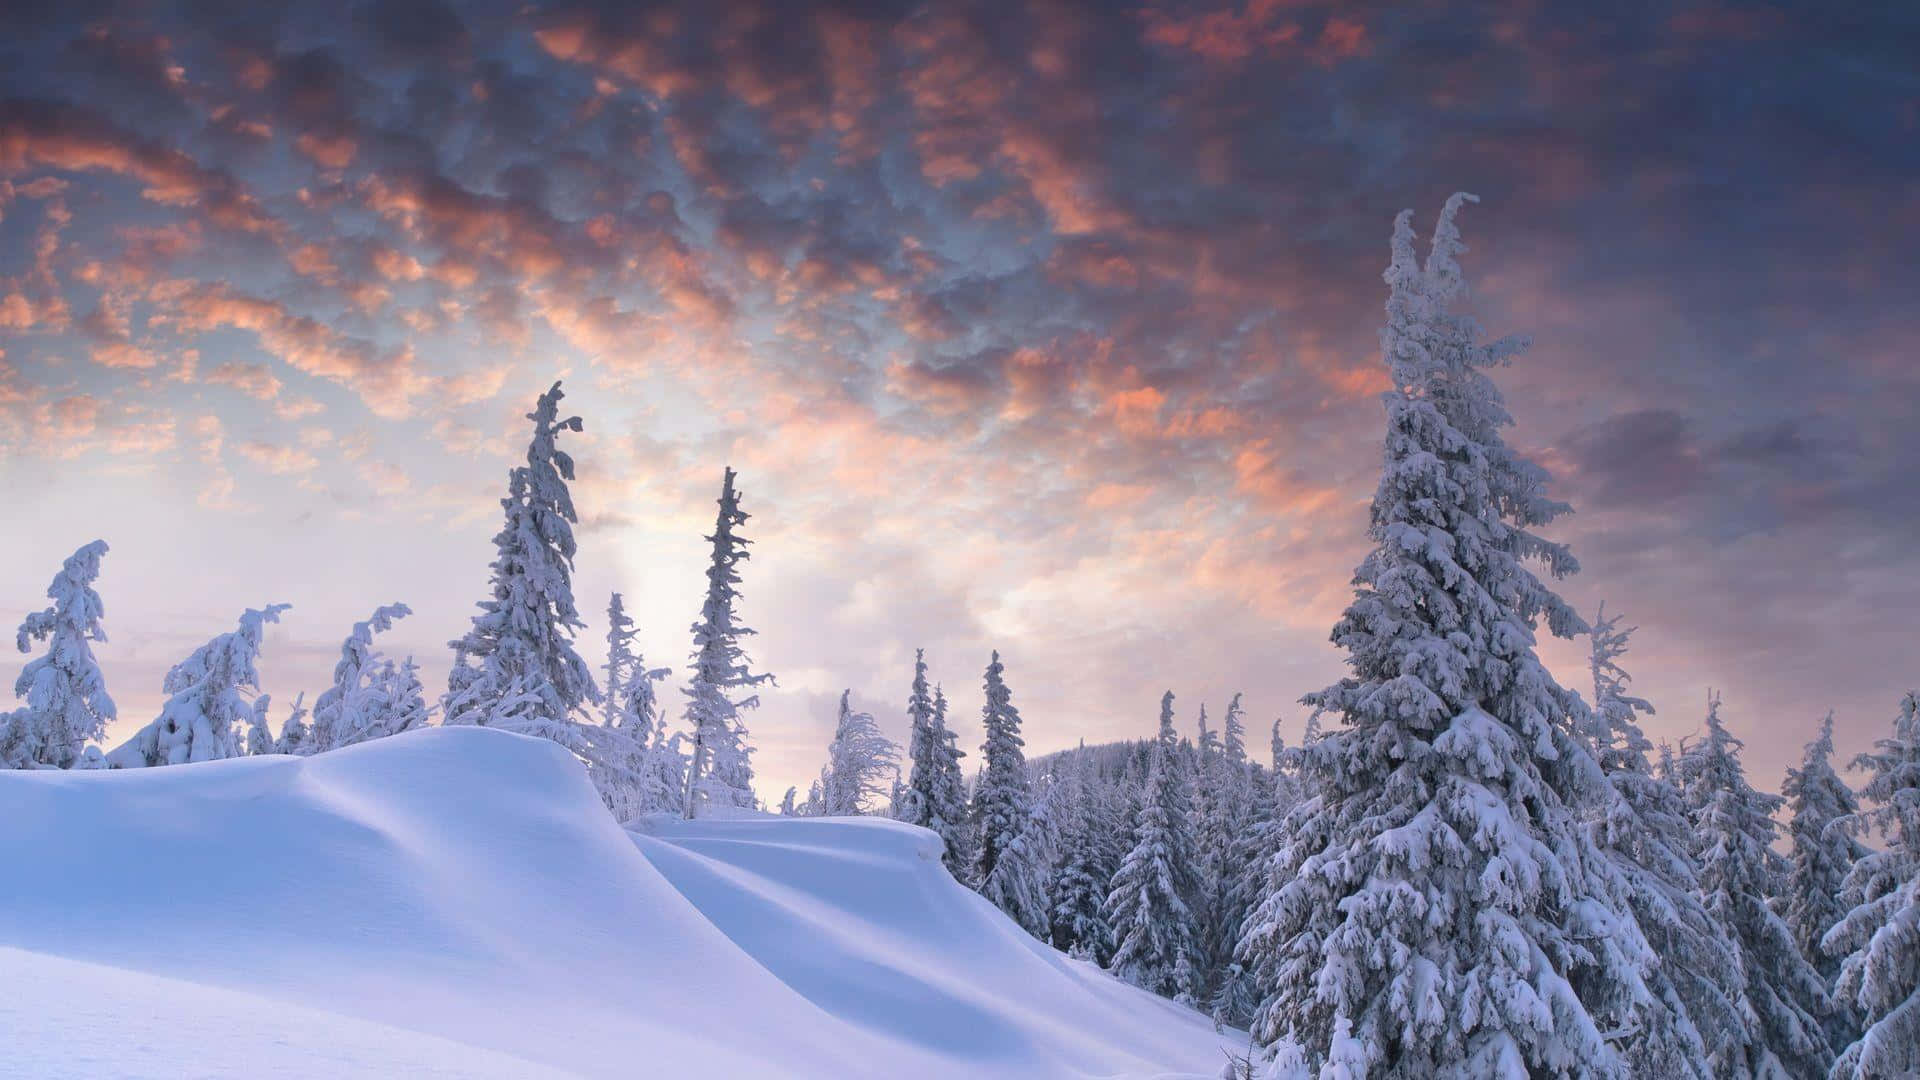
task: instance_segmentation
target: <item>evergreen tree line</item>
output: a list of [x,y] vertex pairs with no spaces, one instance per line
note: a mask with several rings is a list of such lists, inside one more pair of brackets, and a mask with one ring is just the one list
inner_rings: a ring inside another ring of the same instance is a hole
[[655,689],[671,669],[649,667],[634,645],[637,631],[619,592],[611,596],[607,613],[608,657],[599,684],[573,644],[583,625],[573,595],[576,514],[569,491],[575,464],[557,442],[562,433],[582,431],[579,417],[559,417],[562,389],[557,382],[536,402],[525,463],[510,470],[488,593],[466,634],[449,643],[454,657],[445,694],[430,706],[412,656],[397,662],[376,650],[375,637],[412,613],[402,602],[382,606],[350,629],[329,686],[309,706],[299,694],[275,733],[257,667],[266,627],[290,607],[279,602],[243,612],[236,630],[215,637],[167,671],[161,713],[115,749],[99,746],[117,712],[91,647],[105,641],[103,604],[95,586],[108,545],[94,540],[70,556],[46,592],[52,605],[25,618],[16,641],[23,654],[41,642],[46,652],[28,663],[14,686],[23,706],[0,714],[0,763],[9,768],[140,768],[263,754],[313,755],[439,723],[496,727],[556,741],[579,757],[611,811],[623,822],[654,812],[707,813],[756,805],[745,712],[759,704],[753,689],[772,678],[754,671],[740,641],[754,632],[736,618],[740,565],[749,557],[735,472],[724,472],[702,608],[694,624],[681,731],[674,731]]
[[[886,812],[938,835],[946,867],[1037,937],[1253,1034],[1270,1077],[1900,1077],[1920,1074],[1920,695],[1902,698],[1889,735],[1852,763],[1867,779],[1856,793],[1833,768],[1830,716],[1775,796],[1750,785],[1717,695],[1708,695],[1702,732],[1676,746],[1651,744],[1623,662],[1632,630],[1603,612],[1586,621],[1549,584],[1579,570],[1571,551],[1536,532],[1571,509],[1546,495],[1547,473],[1503,441],[1512,418],[1489,373],[1525,350],[1518,338],[1487,342],[1456,304],[1464,294],[1457,195],[1447,201],[1423,260],[1405,212],[1393,226],[1382,353],[1390,372],[1382,466],[1352,600],[1331,633],[1349,661],[1347,677],[1302,699],[1312,710],[1303,744],[1251,762],[1237,695],[1213,731],[1202,708],[1192,740],[1180,738],[1169,691],[1150,741],[1025,759],[1022,723],[997,652],[985,668],[980,769],[969,784],[942,692],[917,653],[908,695],[905,759],[844,693],[827,766],[804,804],[790,790],[782,808],[794,813]],[[253,609],[166,673],[161,714],[109,753],[95,746],[116,714],[90,646],[105,639],[96,582],[105,543],[76,550],[18,632],[21,652],[42,648],[14,685],[23,705],[0,715],[0,762],[19,768],[149,767],[260,753],[320,753],[439,721],[497,727],[555,740],[578,756],[615,815],[719,813],[757,805],[745,717],[770,676],[752,670],[737,609],[747,516],[726,470],[677,731],[671,731],[655,686],[670,673],[643,662],[621,596],[608,605],[608,662],[600,683],[575,650],[573,461],[557,444],[582,421],[560,417],[558,383],[537,401],[526,462],[510,471],[487,598],[459,640],[445,694],[429,708],[412,663],[380,657],[373,640],[409,611],[393,603],[351,629],[330,687],[272,731],[255,661],[284,603]],[[1536,655],[1541,625],[1556,636],[1589,638],[1592,701],[1559,684]]]
[[[1482,341],[1478,325],[1454,309],[1463,293],[1457,195],[1446,203],[1424,260],[1416,253],[1410,213],[1394,222],[1382,353],[1390,371],[1382,470],[1352,600],[1331,635],[1348,656],[1349,676],[1303,699],[1313,710],[1300,748],[1275,747],[1265,770],[1247,761],[1238,697],[1216,737],[1202,711],[1193,743],[1177,738],[1171,692],[1162,697],[1157,737],[1114,761],[1107,753],[1063,753],[1018,777],[1019,727],[995,663],[988,668],[985,763],[969,799],[938,688],[928,695],[922,658],[909,696],[912,771],[893,812],[942,836],[948,866],[1033,933],[1138,985],[1249,1028],[1273,1077],[1908,1077],[1920,1073],[1920,700],[1904,696],[1889,736],[1852,763],[1868,780],[1856,794],[1833,769],[1830,715],[1776,797],[1749,783],[1717,694],[1709,694],[1700,735],[1655,748],[1639,724],[1654,707],[1631,693],[1623,660],[1632,631],[1603,610],[1587,622],[1547,584],[1579,570],[1571,551],[1535,532],[1571,509],[1546,494],[1547,473],[1503,441],[1512,418],[1488,372],[1521,354],[1524,340]],[[1540,625],[1558,637],[1589,639],[1592,700],[1560,685],[1536,655]]]

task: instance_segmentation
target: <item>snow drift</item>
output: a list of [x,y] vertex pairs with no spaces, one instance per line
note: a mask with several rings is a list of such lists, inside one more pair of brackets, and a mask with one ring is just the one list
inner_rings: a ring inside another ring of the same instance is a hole
[[0,982],[35,989],[0,1003],[0,1046],[32,1047],[35,1076],[389,1074],[471,1076],[1027,1077],[1217,1075],[1224,1045],[1200,1016],[1123,985],[1036,942],[944,871],[932,833],[875,819],[660,821],[635,834],[615,826],[574,760],[556,745],[483,728],[416,731],[310,758],[260,757],[123,772],[0,773]]

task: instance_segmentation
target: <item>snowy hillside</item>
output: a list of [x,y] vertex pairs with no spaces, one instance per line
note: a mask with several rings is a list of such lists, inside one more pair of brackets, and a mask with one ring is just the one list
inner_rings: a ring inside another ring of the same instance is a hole
[[0,892],[0,982],[35,990],[0,1003],[0,1046],[33,1048],[28,1070],[36,1076],[624,1075],[798,1077],[1019,1077],[1217,1075],[1222,1042],[1201,1018],[1052,952],[944,873],[931,834],[875,819],[662,821],[635,835],[616,827],[572,758],[552,743],[474,727],[415,732],[305,759],[262,756],[148,771],[0,773],[0,862],[11,879]]

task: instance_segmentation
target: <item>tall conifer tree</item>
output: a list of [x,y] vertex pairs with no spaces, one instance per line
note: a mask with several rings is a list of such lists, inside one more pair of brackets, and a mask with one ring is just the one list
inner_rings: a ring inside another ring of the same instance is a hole
[[1874,751],[1857,756],[1853,766],[1870,774],[1861,796],[1871,805],[1850,823],[1855,828],[1877,831],[1885,846],[1858,859],[1848,876],[1844,893],[1851,909],[1824,939],[1824,949],[1842,958],[1836,991],[1862,1020],[1862,1035],[1841,1053],[1830,1071],[1831,1080],[1883,1080],[1920,1075],[1920,693],[1909,691],[1902,700],[1889,737],[1876,742]]
[[1118,941],[1108,969],[1128,982],[1191,1006],[1197,1003],[1198,927],[1193,902],[1200,890],[1191,825],[1191,796],[1179,759],[1178,737],[1173,725],[1173,694],[1169,690],[1162,698],[1159,733],[1150,746],[1148,768],[1132,830],[1132,844],[1112,880],[1104,914]]
[[1769,898],[1777,894],[1784,876],[1780,858],[1770,848],[1777,834],[1773,816],[1783,800],[1750,787],[1737,753],[1744,744],[1727,731],[1720,717],[1718,695],[1709,695],[1705,737],[1684,756],[1679,769],[1686,779],[1700,867],[1700,886],[1706,910],[1724,929],[1735,946],[1744,981],[1741,1009],[1749,1019],[1744,1031],[1729,1032],[1719,1045],[1708,1045],[1720,1074],[1738,1077],[1803,1077],[1824,1074],[1834,1056],[1825,1028],[1832,1004],[1824,982],[1795,945],[1790,928],[1770,907]]
[[725,469],[715,530],[708,538],[712,552],[706,576],[708,585],[700,619],[693,626],[692,677],[688,689],[685,717],[694,739],[683,813],[691,819],[701,804],[752,807],[755,802],[748,736],[742,713],[759,705],[758,694],[741,694],[773,679],[771,675],[754,672],[739,639],[755,633],[739,622],[736,610],[740,580],[739,565],[749,559],[749,541],[734,531],[751,517],[740,506],[733,469]]
[[1376,546],[1356,571],[1354,599],[1332,632],[1353,673],[1306,702],[1342,714],[1343,727],[1303,750],[1310,795],[1285,823],[1287,839],[1239,949],[1264,993],[1252,1030],[1264,1041],[1294,1043],[1316,1066],[1339,1060],[1372,1076],[1621,1076],[1625,1069],[1607,1036],[1631,1022],[1651,957],[1608,862],[1581,825],[1580,810],[1602,798],[1604,779],[1575,729],[1585,704],[1555,682],[1534,653],[1534,628],[1541,619],[1562,637],[1585,629],[1580,618],[1527,566],[1531,561],[1557,578],[1577,569],[1567,549],[1532,532],[1568,509],[1545,494],[1546,472],[1505,445],[1500,431],[1512,421],[1485,369],[1508,362],[1522,342],[1480,343],[1477,325],[1449,308],[1463,292],[1455,215],[1469,196],[1455,195],[1444,207],[1424,266],[1416,256],[1409,213],[1395,222],[1383,351],[1390,375],[1383,474],[1372,505],[1370,534]]
[[502,501],[505,522],[494,540],[497,555],[490,569],[491,592],[464,636],[450,644],[456,652],[443,705],[443,723],[492,725],[546,737],[578,749],[577,716],[599,697],[587,665],[574,649],[572,635],[583,627],[571,589],[577,516],[568,486],[574,477],[574,460],[556,444],[560,432],[583,430],[579,417],[558,418],[562,384],[555,382],[526,417],[534,425],[525,464],[510,470],[507,496]]

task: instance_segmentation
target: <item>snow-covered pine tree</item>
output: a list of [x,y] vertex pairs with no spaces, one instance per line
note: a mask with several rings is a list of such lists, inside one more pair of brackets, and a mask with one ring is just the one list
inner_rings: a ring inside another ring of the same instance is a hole
[[741,579],[738,566],[749,558],[749,541],[734,531],[751,517],[741,509],[734,484],[736,472],[726,467],[714,534],[706,538],[712,544],[705,598],[699,620],[693,624],[692,676],[685,693],[687,698],[685,717],[693,736],[693,756],[688,770],[684,815],[693,818],[701,804],[751,808],[755,803],[747,732],[741,713],[760,704],[757,693],[735,699],[735,693],[772,681],[772,675],[752,672],[740,639],[755,632],[739,623],[735,609]]
[[603,727],[619,728],[626,719],[625,699],[622,691],[637,664],[631,646],[637,634],[634,622],[625,612],[622,594],[614,591],[610,596],[607,614],[608,624],[608,651],[602,686]]
[[984,770],[975,790],[970,812],[970,823],[975,843],[973,877],[980,891],[1005,910],[1001,900],[1020,889],[1019,884],[999,880],[996,872],[1001,854],[1026,830],[1031,807],[1031,791],[1020,731],[1021,719],[1004,679],[1004,668],[996,649],[985,671],[983,682],[985,700],[982,709]]
[[849,689],[842,692],[834,737],[829,747],[829,760],[820,780],[821,813],[831,816],[851,816],[869,812],[869,803],[887,793],[899,774],[898,747],[883,735],[871,713],[852,710]]
[[[1395,220],[1382,348],[1390,373],[1383,475],[1373,500],[1369,533],[1376,546],[1356,571],[1354,597],[1331,636],[1347,653],[1352,675],[1304,701],[1343,716],[1342,728],[1303,748],[1308,796],[1283,825],[1287,838],[1238,950],[1264,997],[1251,1029],[1264,1043],[1296,1043],[1327,1075],[1416,1076],[1612,1077],[1625,1071],[1609,1039],[1646,995],[1640,973],[1653,962],[1610,866],[1580,822],[1579,811],[1601,798],[1605,782],[1575,727],[1585,703],[1556,683],[1534,653],[1534,628],[1542,617],[1559,637],[1585,630],[1580,619],[1526,564],[1533,560],[1557,577],[1577,569],[1567,549],[1532,532],[1568,510],[1545,494],[1546,472],[1505,444],[1500,429],[1512,421],[1485,368],[1505,363],[1524,343],[1480,344],[1477,324],[1449,308],[1463,292],[1455,216],[1468,195],[1454,195],[1442,211],[1424,267],[1417,258],[1409,212]],[[1339,1064],[1350,1049],[1363,1060]]]
[[1241,705],[1242,693],[1236,692],[1229,705],[1222,724],[1222,750],[1228,762],[1237,768],[1248,763],[1245,742],[1245,727],[1244,712]]
[[1033,936],[1043,941],[1048,940],[1052,918],[1050,889],[1056,860],[1059,824],[1066,811],[1064,804],[1065,793],[1059,784],[1047,783],[1030,799],[1030,808],[1023,828],[1004,845],[992,872],[981,884],[981,894]]
[[244,753],[249,756],[269,755],[276,752],[276,743],[269,725],[268,714],[271,700],[269,694],[262,693],[253,700]]
[[[1817,738],[1805,746],[1801,766],[1788,769],[1781,789],[1789,814],[1789,870],[1779,905],[1799,950],[1830,987],[1839,971],[1839,958],[1825,952],[1820,943],[1848,912],[1843,897],[1845,882],[1854,864],[1868,852],[1846,827],[1860,810],[1854,795],[1833,767],[1833,715],[1830,711],[1821,721]],[[1832,1031],[1834,1046],[1846,1046],[1858,1033],[1848,1030],[1843,1010],[1838,1010],[1839,1030]]]
[[937,803],[955,816],[956,826],[948,839],[954,853],[954,865],[961,880],[966,880],[965,873],[975,865],[973,832],[968,823],[969,789],[960,761],[967,756],[958,743],[958,734],[947,724],[948,702],[940,683],[934,685],[933,725],[943,747],[939,762]]
[[80,761],[86,742],[104,738],[106,724],[117,716],[89,642],[105,642],[103,602],[93,587],[108,545],[97,539],[74,551],[45,591],[51,606],[26,616],[17,630],[17,650],[29,653],[33,642],[46,641],[46,652],[27,663],[14,684],[15,697],[24,699],[24,706],[0,718],[0,766],[11,768],[70,768]]
[[1692,807],[1701,893],[1706,910],[1725,930],[1735,947],[1745,976],[1743,1009],[1749,1019],[1744,1037],[1709,1046],[1720,1074],[1741,1077],[1814,1077],[1825,1073],[1834,1057],[1825,1029],[1832,1003],[1824,982],[1795,945],[1791,930],[1767,903],[1781,883],[1780,859],[1770,848],[1777,832],[1773,818],[1782,798],[1754,790],[1746,779],[1737,754],[1743,743],[1727,731],[1719,715],[1718,694],[1709,694],[1705,737],[1691,748],[1680,766],[1688,784],[1686,799]]
[[943,861],[956,880],[965,880],[969,869],[965,796],[958,760],[961,755],[953,734],[944,727],[945,701],[943,693],[929,693],[924,650],[916,650],[915,668],[908,704],[910,725],[909,776],[898,819],[931,830],[941,837],[944,846]]
[[1244,1028],[1249,1026],[1261,1001],[1253,971],[1236,957],[1238,940],[1245,935],[1247,917],[1259,901],[1265,887],[1268,868],[1281,849],[1284,836],[1281,823],[1299,801],[1298,751],[1287,747],[1279,732],[1280,720],[1274,720],[1271,733],[1271,756],[1275,768],[1249,780],[1251,797],[1245,822],[1231,837],[1227,864],[1232,868],[1224,906],[1238,918],[1236,936],[1225,942],[1226,965],[1210,1004],[1215,1024]]
[[1828,1075],[1833,1080],[1883,1080],[1920,1075],[1920,693],[1909,691],[1902,700],[1889,738],[1876,741],[1876,750],[1856,756],[1853,766],[1870,774],[1860,796],[1871,805],[1847,824],[1857,830],[1873,829],[1886,845],[1863,856],[1851,867],[1844,892],[1851,909],[1826,936],[1822,948],[1842,958],[1835,991],[1861,1019],[1862,1034],[1838,1056]]
[[916,649],[915,668],[907,704],[909,731],[907,784],[897,801],[896,819],[944,833],[933,824],[937,816],[933,796],[939,760],[937,751],[938,741],[933,728],[933,704],[923,649]]
[[1178,738],[1173,726],[1173,693],[1168,690],[1162,698],[1159,734],[1150,746],[1148,768],[1132,833],[1133,843],[1112,880],[1104,913],[1118,940],[1108,969],[1125,981],[1189,1005],[1196,1004],[1194,960],[1198,944],[1196,919],[1191,900],[1199,890],[1191,825],[1191,801],[1178,760]]
[[608,610],[608,654],[600,725],[582,730],[590,775],[616,820],[625,823],[647,814],[682,810],[683,765],[676,738],[668,739],[653,685],[671,673],[667,668],[649,669],[633,645],[637,633],[632,619],[626,615],[621,593],[611,593]]
[[535,412],[526,415],[534,426],[525,464],[510,470],[507,496],[502,501],[504,525],[494,538],[496,557],[490,568],[491,597],[481,602],[467,634],[450,644],[456,654],[442,708],[443,723],[490,725],[549,738],[580,751],[576,717],[599,696],[587,665],[574,649],[571,635],[584,626],[575,605],[571,579],[576,546],[572,527],[578,520],[567,484],[574,479],[574,460],[556,445],[561,431],[582,431],[579,417],[557,418],[562,386],[558,381],[537,400]]
[[275,743],[273,752],[290,755],[305,755],[311,752],[309,746],[310,726],[307,722],[309,711],[304,702],[304,692],[297,694],[289,715]]
[[240,618],[237,630],[216,636],[168,671],[161,690],[169,696],[158,717],[105,757],[107,766],[117,768],[151,767],[231,758],[240,755],[239,726],[251,721],[258,682],[257,660],[266,624],[276,622],[290,604],[270,604],[262,609],[248,609]]
[[1200,922],[1200,978],[1210,998],[1221,997],[1224,1022],[1243,1023],[1247,1015],[1238,1005],[1251,991],[1235,962],[1234,953],[1251,896],[1238,849],[1254,819],[1253,773],[1244,753],[1241,693],[1234,693],[1221,724],[1226,738],[1209,747],[1211,733],[1203,733],[1195,802],[1195,834],[1202,899],[1196,906]]
[[797,786],[790,785],[784,794],[777,812],[781,816],[790,817],[799,816],[799,810],[796,804],[797,796]]
[[1713,1078],[1709,1049],[1740,1039],[1747,1023],[1739,1006],[1744,990],[1737,951],[1717,921],[1706,911],[1698,895],[1698,871],[1692,855],[1693,839],[1685,801],[1679,789],[1654,774],[1647,756],[1652,747],[1638,723],[1638,714],[1654,712],[1650,703],[1627,692],[1629,676],[1620,664],[1633,629],[1619,626],[1620,616],[1607,617],[1602,607],[1590,629],[1590,667],[1595,692],[1591,726],[1593,751],[1616,796],[1603,802],[1592,822],[1597,845],[1614,860],[1627,888],[1628,905],[1659,960],[1646,974],[1649,997],[1633,1037],[1625,1043],[1625,1057],[1633,1076]]
[[[431,722],[431,709],[425,698],[425,690],[414,658],[410,654],[397,665],[390,659],[385,660],[373,684],[379,695],[380,704],[375,714],[380,722],[375,737],[396,734],[429,726]],[[348,743],[365,740],[349,735]],[[375,730],[369,724],[361,730]]]
[[[319,753],[397,732],[397,717],[389,714],[387,707],[394,688],[380,684],[381,659],[371,645],[375,634],[391,629],[393,623],[411,614],[411,609],[401,602],[377,608],[368,619],[355,623],[341,647],[341,655],[334,668],[332,685],[320,695],[313,706],[307,753]],[[392,702],[399,707],[405,702]]]
[[1071,772],[1059,782],[1063,785],[1057,847],[1062,856],[1049,891],[1052,911],[1050,941],[1056,948],[1105,966],[1114,948],[1112,929],[1105,919],[1105,902],[1115,867],[1107,856],[1110,846],[1105,840],[1120,828],[1106,801],[1101,798],[1101,787],[1090,756],[1076,755]]
[[647,782],[643,788],[649,812],[682,812],[689,756],[683,748],[684,734],[677,732],[669,733],[663,716],[654,726],[654,734],[648,758],[649,765]]
[[1654,766],[1654,774],[1661,780],[1670,784],[1677,785],[1681,783],[1674,748],[1670,741],[1662,739],[1658,745]]

